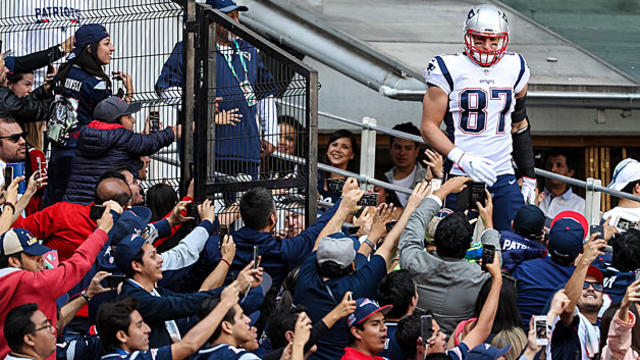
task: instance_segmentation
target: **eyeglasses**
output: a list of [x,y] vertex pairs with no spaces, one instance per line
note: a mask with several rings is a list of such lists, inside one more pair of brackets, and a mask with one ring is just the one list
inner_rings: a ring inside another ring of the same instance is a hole
[[13,142],[16,143],[20,140],[20,138],[26,139],[26,133],[24,132],[20,133],[19,133],[6,136],[0,136],[0,139],[8,139]]
[[594,290],[599,292],[603,291],[603,284],[594,282],[585,281],[583,284],[583,290],[587,290],[591,284]]
[[34,333],[41,330],[46,329],[47,329],[51,332],[53,332],[54,327],[53,326],[50,322],[47,322],[47,325],[44,326],[33,330],[32,333]]

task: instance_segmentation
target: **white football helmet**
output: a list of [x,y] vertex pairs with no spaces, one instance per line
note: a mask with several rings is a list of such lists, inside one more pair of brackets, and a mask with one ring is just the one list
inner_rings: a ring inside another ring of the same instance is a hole
[[[489,66],[498,62],[503,56],[509,41],[509,24],[505,13],[501,10],[492,5],[486,4],[473,7],[469,12],[464,24],[464,37],[467,56],[477,63],[482,66]],[[488,50],[474,46],[473,35],[477,36],[497,38],[499,47],[495,50]]]

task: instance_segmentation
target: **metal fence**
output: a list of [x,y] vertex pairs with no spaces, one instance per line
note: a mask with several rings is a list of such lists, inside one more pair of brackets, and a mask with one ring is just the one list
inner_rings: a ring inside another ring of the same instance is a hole
[[[3,41],[3,52],[18,56],[45,49],[60,43],[72,36],[79,26],[90,23],[97,23],[105,26],[116,48],[110,64],[105,67],[105,73],[109,74],[113,71],[122,71],[132,76],[135,93],[132,101],[141,102],[143,106],[140,112],[134,115],[137,120],[135,126],[136,131],[143,131],[150,110],[159,111],[160,123],[164,126],[173,126],[177,124],[177,108],[181,102],[181,98],[160,100],[154,89],[154,85],[168,56],[171,52],[175,43],[182,39],[182,31],[183,11],[180,5],[170,0],[65,0],[53,1],[29,0],[27,1],[4,1],[0,3],[0,37]],[[178,155],[175,144],[156,155],[150,162],[147,178],[142,185],[147,188],[156,183],[165,182],[177,188],[180,176]],[[40,86],[43,81],[44,69],[34,73],[34,86]],[[122,86],[119,82],[113,81],[114,93]],[[30,131],[38,131],[34,126]],[[55,64],[63,63],[64,58]]]
[[[256,187],[265,187],[274,191],[277,207],[286,209],[278,216],[282,219],[292,213],[301,214],[303,209],[308,225],[315,220],[317,201],[317,95],[318,87],[317,72],[225,14],[206,5],[187,1],[186,7],[185,62],[186,75],[185,80],[185,129],[193,127],[194,131],[185,133],[185,161],[182,172],[195,178],[196,196],[216,199],[219,206],[227,207],[239,200],[242,193]],[[301,164],[273,155],[277,151],[305,160]],[[193,98],[193,114],[189,113],[189,100]],[[278,230],[285,224],[281,222]]]

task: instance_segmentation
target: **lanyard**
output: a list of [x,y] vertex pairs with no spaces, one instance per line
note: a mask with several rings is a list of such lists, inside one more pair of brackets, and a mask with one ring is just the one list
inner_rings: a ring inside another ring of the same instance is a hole
[[[225,51],[221,51],[219,46],[217,43],[216,46],[217,50],[222,54],[226,61],[228,66],[230,69],[235,79],[240,83],[241,81],[238,75],[232,62],[232,57]],[[240,51],[240,49],[237,41],[234,39],[233,44],[235,45],[236,51],[242,66],[244,72],[245,78],[245,82],[248,78],[248,71],[247,66]]]

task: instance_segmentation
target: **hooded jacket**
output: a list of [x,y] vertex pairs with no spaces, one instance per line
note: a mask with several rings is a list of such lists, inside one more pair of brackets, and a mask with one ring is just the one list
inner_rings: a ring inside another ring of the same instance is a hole
[[139,160],[140,156],[148,156],[169,145],[175,140],[173,130],[169,128],[150,134],[139,134],[125,128],[120,124],[107,123],[94,120],[87,126],[81,128],[75,157],[72,162],[71,173],[63,201],[79,203],[89,203],[94,199],[95,187],[100,176],[107,171],[114,168],[124,166],[136,175],[141,165]]

